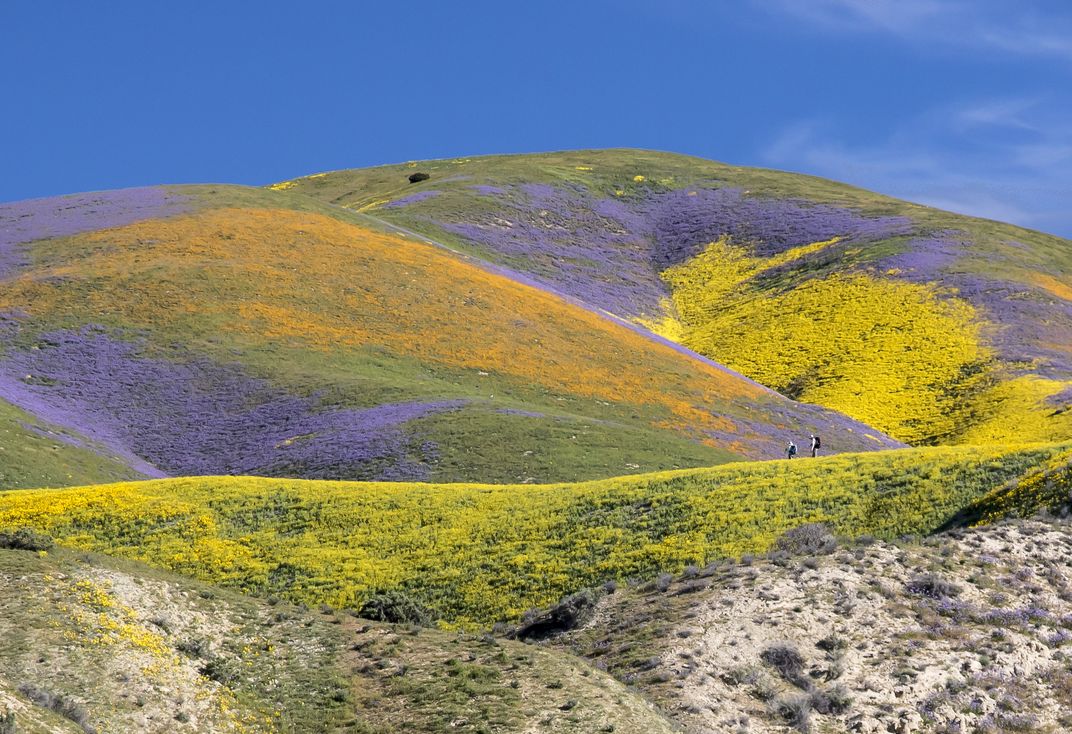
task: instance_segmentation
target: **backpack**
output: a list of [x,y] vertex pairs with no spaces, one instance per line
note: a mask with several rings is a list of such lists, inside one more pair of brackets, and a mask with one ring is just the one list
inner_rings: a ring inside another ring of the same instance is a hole
[[821,448],[821,440],[820,438],[817,434],[814,438],[814,447],[817,449]]

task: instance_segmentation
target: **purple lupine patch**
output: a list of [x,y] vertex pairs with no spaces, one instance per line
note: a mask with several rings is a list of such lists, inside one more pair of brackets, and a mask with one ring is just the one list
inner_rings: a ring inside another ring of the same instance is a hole
[[955,266],[958,261],[971,255],[971,242],[966,234],[954,231],[943,231],[907,242],[906,251],[882,260],[877,265],[882,269],[896,269],[898,278],[920,283],[938,283],[949,292],[972,303],[988,323],[987,339],[1005,363],[1025,366],[1025,371],[1050,379],[1067,380],[1072,373],[1072,357],[1066,347],[1072,343],[1072,304],[1052,297],[1038,289],[1020,283],[975,275]]
[[752,419],[739,416],[727,416],[734,424],[734,432],[715,431],[709,435],[721,444],[729,446],[737,442],[743,442],[755,449],[756,456],[767,458],[784,458],[788,442],[792,440],[799,445],[810,435],[815,434],[823,438],[823,455],[852,451],[903,448],[903,444],[877,432],[873,428],[834,411],[810,404],[801,403],[794,406],[791,414],[785,407],[773,408],[767,420]]
[[483,247],[505,264],[525,270],[545,286],[621,316],[649,316],[661,313],[660,303],[667,293],[658,271],[699,253],[708,243],[727,235],[761,255],[769,255],[795,246],[840,236],[851,242],[895,236],[909,232],[911,221],[902,217],[869,217],[848,209],[796,200],[754,198],[732,188],[684,190],[650,193],[638,198],[600,198],[581,185],[524,184],[512,187],[494,187],[496,209],[475,214],[468,221],[437,221],[438,225]]
[[432,413],[460,408],[464,401],[410,402],[361,409],[319,405],[315,397],[290,396],[265,381],[248,376],[237,366],[216,364],[204,359],[172,361],[141,356],[137,345],[113,339],[101,329],[87,327],[77,332],[55,332],[43,335],[38,349],[10,349],[0,362],[0,397],[51,423],[75,431],[127,459],[134,469],[151,476],[178,475],[244,474],[332,479],[418,480],[427,477],[426,452],[404,431],[405,423]]
[[1028,371],[1039,376],[1060,380],[1072,375],[1072,357],[1066,347],[1072,343],[1072,303],[1058,302],[1034,289],[1008,281],[987,279],[962,273],[952,273],[946,276],[942,285],[955,288],[958,296],[967,300],[981,310],[984,317],[994,325],[987,337],[1004,361],[1014,364],[1021,363],[1028,366]]
[[399,198],[384,205],[385,208],[397,208],[402,207],[429,199],[439,195],[441,192],[437,190],[424,190]]
[[19,245],[37,240],[67,236],[94,230],[122,226],[136,221],[181,213],[188,209],[188,198],[159,187],[143,187],[119,190],[21,201],[0,205],[0,277],[4,277],[23,262]]
[[883,268],[900,270],[909,279],[920,282],[926,282],[942,278],[946,269],[952,265],[966,252],[970,245],[963,235],[954,231],[944,231],[925,237],[911,239],[906,246],[906,251],[882,260],[880,264]]
[[666,294],[663,285],[650,265],[649,246],[642,233],[633,232],[611,213],[592,206],[584,190],[578,187],[558,188],[542,184],[527,184],[509,190],[509,196],[496,197],[496,211],[476,214],[472,220],[463,222],[435,222],[441,227],[485,248],[501,263],[529,273],[539,284],[616,314],[633,315],[658,313],[660,300]]
[[1072,405],[1072,386],[1071,386],[1051,396],[1046,400],[1047,404],[1056,407],[1063,407],[1068,405]]
[[779,199],[750,196],[736,188],[700,188],[688,190],[681,189],[654,195],[642,201],[636,208],[650,224],[650,236],[654,242],[653,260],[661,269],[697,255],[707,244],[727,235],[739,244],[749,245],[755,254],[767,257],[801,245],[842,237],[849,241],[864,241],[888,238],[909,233],[912,227],[911,219],[892,216],[870,217],[850,209],[795,199]]
[[505,189],[497,186],[484,184],[470,186],[470,188],[476,191],[481,195],[490,196],[503,195],[507,193]]

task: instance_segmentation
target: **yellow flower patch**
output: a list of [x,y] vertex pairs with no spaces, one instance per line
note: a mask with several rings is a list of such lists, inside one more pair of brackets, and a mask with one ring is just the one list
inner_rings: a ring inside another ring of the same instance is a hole
[[[805,245],[770,258],[756,258],[724,239],[711,245],[696,258],[664,271],[684,333],[682,343],[756,380],[806,402],[817,403],[836,409],[908,443],[927,443],[956,437],[969,398],[985,385],[990,352],[981,342],[979,316],[967,301],[946,297],[929,286],[852,274],[816,278],[784,290],[760,290],[754,280],[768,270],[834,245],[836,240]],[[1041,436],[1025,436],[1023,440],[1041,440]]]

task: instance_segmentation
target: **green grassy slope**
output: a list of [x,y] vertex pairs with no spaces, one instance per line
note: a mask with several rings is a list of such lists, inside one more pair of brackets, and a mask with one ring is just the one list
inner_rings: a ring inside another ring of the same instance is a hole
[[143,476],[128,467],[122,459],[113,455],[101,446],[95,446],[90,442],[82,442],[77,435],[36,418],[32,415],[0,400],[0,486],[11,488],[76,485],[138,479]]

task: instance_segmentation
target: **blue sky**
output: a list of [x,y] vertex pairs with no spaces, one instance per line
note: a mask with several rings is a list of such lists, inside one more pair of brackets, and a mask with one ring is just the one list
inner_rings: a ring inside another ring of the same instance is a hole
[[209,182],[266,183],[318,171],[432,157],[589,147],[632,146],[677,151],[734,163],[795,170],[841,180],[904,198],[1072,236],[1072,3],[1052,1],[936,0],[553,0],[535,3],[423,0],[400,2],[110,2],[8,0],[0,6],[0,201],[152,183]]

